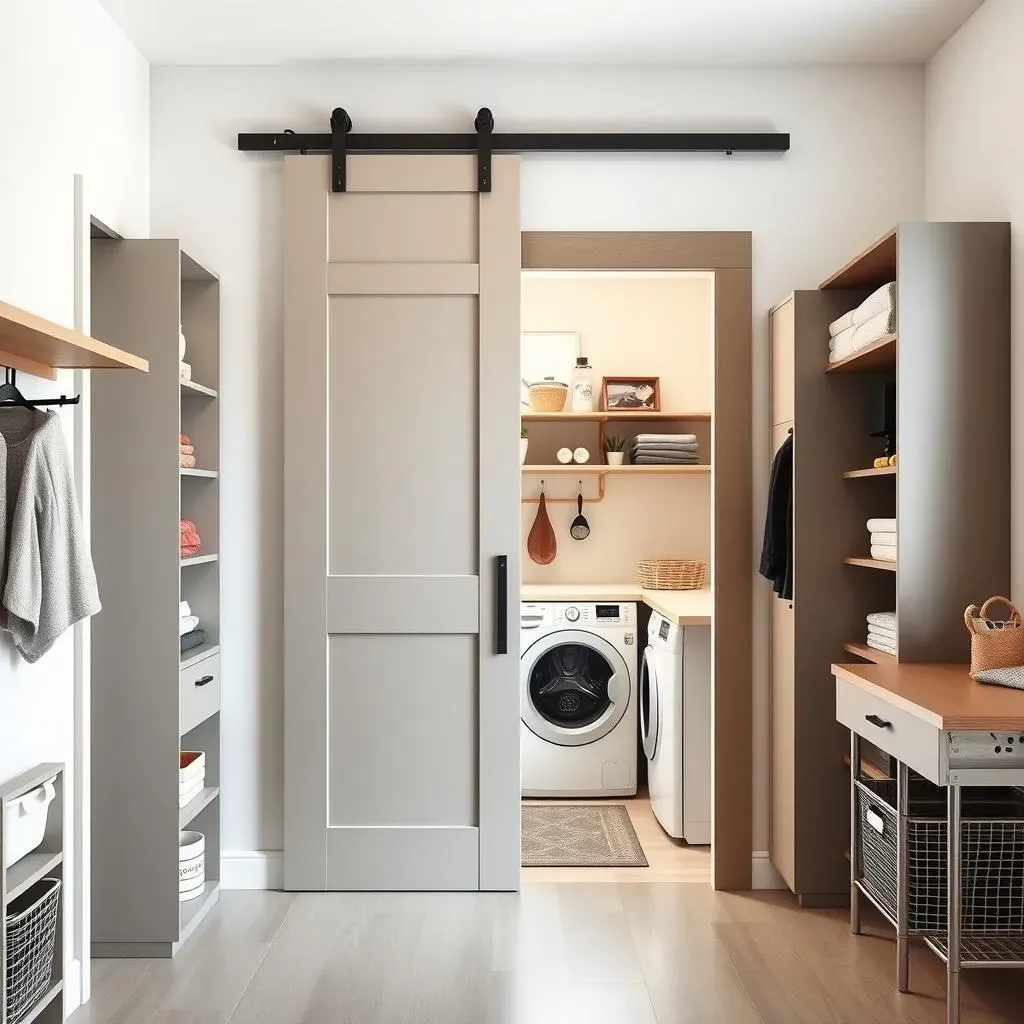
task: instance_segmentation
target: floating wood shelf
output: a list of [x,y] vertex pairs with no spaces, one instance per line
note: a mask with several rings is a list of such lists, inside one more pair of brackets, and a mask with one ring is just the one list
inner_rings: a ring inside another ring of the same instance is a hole
[[7,303],[0,302],[0,364],[46,379],[56,379],[57,369],[131,369],[147,372],[149,367],[148,361],[77,331],[61,326]]
[[858,557],[849,557],[844,559],[845,564],[849,565],[882,570],[895,573],[897,570],[897,562],[870,558]]
[[[866,778],[876,781],[886,781],[890,778],[885,771],[865,758],[861,758],[861,774]],[[851,761],[849,754],[844,754],[842,758],[843,763],[849,768]]]
[[616,411],[574,412],[536,412],[525,410],[520,414],[523,422],[641,422],[645,421],[662,422],[676,421],[693,422],[710,422],[713,416],[709,411],[697,412],[678,411],[640,412]]
[[521,467],[523,474],[552,476],[595,475],[705,475],[710,474],[712,466],[703,464],[693,465],[633,465],[611,466],[604,464],[560,465],[525,465]]
[[836,289],[857,289],[876,288],[897,279],[897,229],[893,228],[819,285],[821,290]]
[[843,478],[852,479],[874,477],[895,476],[897,472],[897,467],[893,466],[888,466],[883,468],[873,468],[847,471],[843,473]]
[[894,663],[897,659],[892,655],[875,649],[864,643],[848,642],[843,644],[844,650],[863,659],[876,664],[883,664]]
[[873,373],[890,371],[896,372],[897,335],[887,335],[872,344],[836,362],[830,363],[826,366],[826,373]]

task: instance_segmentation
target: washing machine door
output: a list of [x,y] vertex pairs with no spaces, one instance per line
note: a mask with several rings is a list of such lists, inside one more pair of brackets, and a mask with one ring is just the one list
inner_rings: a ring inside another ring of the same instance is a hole
[[540,738],[557,745],[580,746],[597,741],[612,731],[621,720],[628,706],[631,689],[627,665],[615,647],[602,636],[582,630],[560,630],[539,639],[523,653],[521,665],[521,716],[525,725]]
[[648,760],[654,760],[657,750],[661,721],[660,690],[655,653],[653,647],[647,646],[644,651],[640,674],[639,691],[639,703],[641,736],[645,754]]

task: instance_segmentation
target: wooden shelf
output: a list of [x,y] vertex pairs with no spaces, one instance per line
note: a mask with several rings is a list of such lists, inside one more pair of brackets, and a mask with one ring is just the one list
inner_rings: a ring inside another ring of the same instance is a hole
[[887,335],[870,345],[838,361],[827,364],[825,373],[872,373],[894,371],[896,366],[897,342],[897,335]]
[[183,808],[179,808],[179,829],[183,830],[215,800],[219,798],[220,792],[219,787],[206,787],[198,795]]
[[34,1008],[21,1018],[19,1024],[32,1024],[32,1022],[37,1020],[47,1007],[59,996],[63,989],[63,981],[59,980],[51,986],[36,1004]]
[[865,660],[877,664],[885,664],[895,662],[896,658],[893,655],[883,652],[871,647],[865,643],[848,642],[843,644],[844,650]]
[[870,558],[856,557],[849,557],[844,559],[844,564],[882,570],[895,573],[897,569],[897,562]]
[[213,389],[197,383],[194,381],[181,381],[180,384],[181,393],[183,397],[194,397],[217,398],[219,393]]
[[219,476],[218,471],[195,468],[180,468],[180,475],[183,477],[192,477],[213,479]]
[[218,554],[206,554],[204,555],[199,555],[186,558],[180,560],[180,567],[185,567],[216,562],[220,559]]
[[187,669],[215,654],[220,651],[220,643],[204,643],[181,654],[180,659],[180,670]]
[[843,477],[847,479],[853,479],[873,477],[895,476],[897,472],[897,466],[888,466],[883,468],[873,468],[847,471],[843,473]]
[[535,412],[523,409],[521,416],[522,422],[641,422],[645,421],[660,422],[680,421],[689,422],[711,422],[712,414],[706,411],[701,412],[683,411],[636,412],[620,411],[570,412]]
[[819,288],[823,290],[836,289],[861,289],[876,288],[897,279],[897,229],[893,228],[820,284]]
[[[861,774],[865,777],[874,781],[889,781],[889,776],[885,771],[863,757],[861,760]],[[849,754],[842,754],[842,762],[849,768],[851,761]]]
[[577,475],[703,475],[710,474],[712,466],[706,464],[690,465],[634,465],[612,466],[604,464],[593,464],[571,465],[525,465],[521,467],[524,475],[568,476]]
[[0,302],[0,364],[43,378],[54,380],[58,369],[131,369],[147,372],[149,367],[148,361],[80,332],[58,325],[10,304]]
[[46,876],[62,863],[63,855],[59,852],[38,852],[27,855],[10,867],[7,871],[7,904],[18,897],[34,884]]

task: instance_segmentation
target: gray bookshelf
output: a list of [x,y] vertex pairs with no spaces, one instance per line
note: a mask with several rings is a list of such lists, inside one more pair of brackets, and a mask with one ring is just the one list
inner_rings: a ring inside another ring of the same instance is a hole
[[[98,336],[124,342],[151,362],[146,378],[94,379],[92,386],[92,437],[93,553],[103,606],[92,627],[93,810],[92,951],[96,957],[172,957],[218,901],[220,868],[220,412],[220,298],[218,277],[182,250],[177,240],[92,240],[92,324]],[[201,897],[178,903],[178,833],[187,828],[204,833],[206,887]],[[186,808],[178,808],[178,763],[181,750],[200,750],[206,753],[206,788]],[[188,600],[207,636],[204,645],[181,655],[176,627],[180,600]],[[179,519],[195,521],[203,543],[198,556],[179,558]],[[197,469],[181,470],[178,457],[179,434],[187,434],[196,448]],[[181,382],[179,371],[179,323],[185,334],[193,381]]]

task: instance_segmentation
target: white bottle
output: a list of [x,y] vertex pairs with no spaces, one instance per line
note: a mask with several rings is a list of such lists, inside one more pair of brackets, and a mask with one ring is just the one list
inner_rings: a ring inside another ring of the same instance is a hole
[[594,411],[592,370],[586,356],[579,356],[576,361],[576,366],[572,372],[571,387],[571,412],[590,412]]

